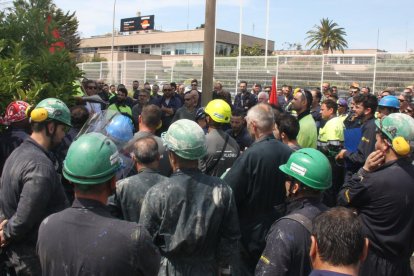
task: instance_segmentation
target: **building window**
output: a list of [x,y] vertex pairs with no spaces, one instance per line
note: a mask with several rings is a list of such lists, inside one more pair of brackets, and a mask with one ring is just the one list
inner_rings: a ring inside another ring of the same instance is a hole
[[141,48],[141,53],[144,54],[151,54],[151,49],[149,45],[142,45]]
[[176,44],[175,47],[175,55],[185,55],[186,53],[186,43],[179,43],[181,44]]
[[84,53],[96,53],[98,49],[99,48],[83,48],[79,50],[81,51],[79,52]]

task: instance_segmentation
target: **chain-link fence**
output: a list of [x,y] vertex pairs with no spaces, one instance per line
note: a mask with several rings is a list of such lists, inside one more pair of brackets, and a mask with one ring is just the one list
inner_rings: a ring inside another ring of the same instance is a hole
[[[391,87],[398,91],[402,91],[406,86],[414,84],[414,54],[408,53],[379,53],[375,55],[284,55],[268,57],[266,62],[265,57],[242,57],[239,62],[238,57],[217,57],[215,60],[214,79],[221,82],[226,90],[234,92],[239,81],[244,80],[250,84],[257,83],[263,85],[271,85],[272,77],[276,76],[278,86],[286,84],[296,87],[320,87],[323,82],[328,82],[333,86],[337,86],[339,91],[347,91],[351,82],[358,82],[361,87],[368,86],[374,91],[378,91]],[[202,58],[194,59],[167,60],[125,61],[112,63],[108,62],[82,63],[78,65],[85,72],[85,77],[93,79],[104,79],[107,83],[122,84],[131,87],[133,79],[141,82],[160,83],[172,82],[188,84],[195,78],[202,82]]]

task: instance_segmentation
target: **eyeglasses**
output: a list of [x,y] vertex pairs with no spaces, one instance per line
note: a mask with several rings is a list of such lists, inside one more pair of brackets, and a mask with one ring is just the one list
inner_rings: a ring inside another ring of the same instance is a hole
[[87,89],[97,89],[97,87],[95,86],[88,86]]

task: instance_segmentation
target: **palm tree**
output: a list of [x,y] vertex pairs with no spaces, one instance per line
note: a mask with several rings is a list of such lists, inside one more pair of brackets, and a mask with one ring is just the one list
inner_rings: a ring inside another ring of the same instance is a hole
[[340,50],[343,52],[344,48],[348,46],[344,36],[346,36],[346,33],[343,28],[338,27],[338,24],[334,22],[328,18],[322,18],[319,26],[317,25],[314,26],[314,29],[307,32],[307,37],[308,41],[306,45],[307,46],[311,45],[311,49],[315,48],[318,49],[322,48],[325,54],[330,50],[332,54],[333,50]]

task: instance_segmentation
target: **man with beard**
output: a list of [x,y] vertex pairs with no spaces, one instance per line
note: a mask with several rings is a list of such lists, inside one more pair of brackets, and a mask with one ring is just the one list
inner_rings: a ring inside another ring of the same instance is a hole
[[285,184],[286,193],[288,198],[287,215],[276,221],[272,226],[266,239],[266,246],[261,256],[256,268],[255,276],[278,275],[290,275],[307,276],[311,271],[309,253],[311,242],[310,237],[311,235],[312,219],[319,214],[328,209],[325,205],[321,203],[321,192],[331,186],[331,170],[328,159],[318,150],[310,148],[298,150],[292,154],[286,164],[279,166],[279,168],[287,177]]
[[245,111],[246,112],[253,106],[257,103],[257,99],[255,95],[247,91],[247,82],[245,81],[241,81],[239,85],[239,92],[236,96],[234,102],[234,106],[235,108],[239,108]]
[[195,115],[196,111],[195,106],[195,99],[191,92],[190,91],[185,93],[183,98],[184,104],[184,105],[177,110],[172,120],[172,124],[173,123],[178,120],[183,119],[188,119],[194,121],[195,119]]
[[116,102],[115,102],[108,107],[109,110],[112,110],[117,111],[129,117],[133,116],[132,115],[132,111],[130,107],[131,106],[128,106],[126,100],[127,102],[128,93],[127,89],[123,87],[118,88],[118,92]]
[[292,109],[296,111],[298,120],[300,125],[300,129],[297,138],[298,144],[303,148],[316,148],[317,140],[317,131],[316,124],[310,112],[313,99],[312,94],[307,90],[303,90],[301,89],[295,94],[291,102],[292,104]]
[[[359,94],[353,98],[354,101],[353,110],[356,116],[361,119],[363,124],[361,130],[362,137],[355,152],[351,152],[343,148],[336,156],[336,160],[344,159],[347,163],[347,170],[345,176],[345,182],[364,165],[364,163],[369,154],[374,151],[375,145],[375,119],[374,114],[377,109],[378,104],[377,99],[374,95],[370,94],[366,95]],[[346,144],[346,137],[345,142]]]
[[241,151],[243,151],[249,147],[252,144],[253,140],[249,133],[248,132],[246,127],[245,114],[242,109],[236,109],[232,111],[232,113],[230,121],[231,128],[226,131],[226,133],[230,135],[231,137],[235,139],[238,144]]
[[6,251],[9,261],[16,271],[17,275],[41,275],[40,264],[35,251],[38,227],[43,219],[51,214],[62,210],[69,205],[49,151],[59,145],[67,130],[71,125],[69,108],[61,101],[50,97],[40,102],[33,111],[29,112],[30,120],[33,132],[10,156],[5,163],[0,186],[0,208],[5,220],[0,224],[0,244]]
[[370,245],[368,255],[359,272],[360,275],[413,275],[410,265],[410,259],[414,250],[414,217],[413,213],[414,205],[414,167],[409,157],[414,145],[414,119],[405,114],[393,113],[379,120],[375,120],[376,131],[374,144],[375,150],[367,156],[363,167],[344,184],[338,196],[338,204],[356,209],[364,231],[370,241]]
[[163,87],[163,96],[155,100],[154,104],[161,108],[162,114],[161,118],[162,122],[162,126],[160,130],[158,131],[162,132],[167,130],[171,124],[172,120],[177,109],[181,107],[181,101],[178,96],[174,95],[171,88],[170,84],[165,84]]
[[231,98],[231,96],[229,92],[223,90],[222,84],[220,82],[216,82],[214,85],[214,89],[212,95],[212,99],[221,99],[225,101],[232,107]]
[[138,80],[134,80],[132,84],[133,95],[133,99],[135,100],[139,100],[139,91],[140,93],[139,86],[139,82]]

